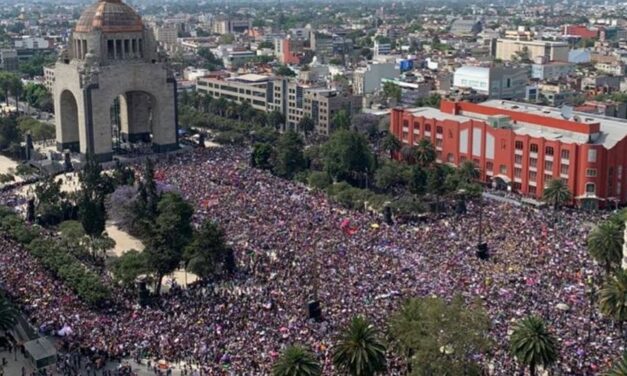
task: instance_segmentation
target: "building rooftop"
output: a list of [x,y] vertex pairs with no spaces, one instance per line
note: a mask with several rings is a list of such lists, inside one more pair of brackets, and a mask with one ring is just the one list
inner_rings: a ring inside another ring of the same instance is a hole
[[[517,134],[553,140],[560,140],[565,143],[590,144],[602,145],[605,149],[610,149],[627,136],[627,120],[588,113],[575,111],[564,111],[558,108],[548,107],[510,101],[496,100],[490,100],[477,105],[479,106],[495,108],[527,114],[542,116],[546,118],[577,123],[583,127],[600,125],[598,133],[589,134],[582,132],[569,131],[548,125],[534,123],[517,120],[510,123],[510,128]],[[482,114],[468,110],[456,115],[445,112],[429,107],[405,109],[415,116],[421,116],[442,121],[450,120],[462,123],[472,120],[486,120],[490,117],[501,116],[497,115]],[[567,118],[564,114],[570,115]]]
[[528,114],[534,114],[555,119],[566,120],[587,125],[600,124],[600,132],[591,138],[587,134],[566,131],[548,126],[544,126],[539,124],[527,123],[518,121],[513,127],[514,131],[519,134],[528,134],[537,137],[543,137],[549,139],[560,139],[565,142],[578,143],[588,143],[600,145],[608,149],[613,147],[617,143],[627,136],[627,120],[582,112],[572,111],[569,113],[558,108],[521,103],[511,101],[491,100],[480,104],[483,106],[512,110]]
[[250,83],[258,83],[265,82],[271,79],[271,77],[270,76],[255,74],[246,74],[238,76],[229,78],[228,79],[228,80],[233,81],[245,82]]

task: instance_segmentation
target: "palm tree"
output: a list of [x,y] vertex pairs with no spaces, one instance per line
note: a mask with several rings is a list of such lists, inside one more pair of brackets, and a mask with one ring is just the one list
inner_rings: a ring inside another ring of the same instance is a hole
[[273,376],[318,376],[322,374],[322,368],[314,355],[300,346],[288,346],[283,352],[279,359],[274,363],[272,371]]
[[400,151],[401,158],[407,163],[410,164],[416,162],[417,151],[416,148],[409,145],[403,145]]
[[606,282],[599,292],[599,302],[600,310],[604,315],[612,317],[618,324],[622,333],[623,330],[623,324],[626,319],[627,321],[627,271],[620,270]]
[[393,154],[401,150],[402,144],[394,134],[390,133],[389,132],[383,140],[382,145],[383,150],[388,151],[390,154],[390,158],[393,158]]
[[605,376],[623,376],[627,375],[627,352],[624,352],[620,360],[617,361],[610,370],[604,373]]
[[621,226],[615,222],[609,221],[604,221],[592,230],[587,239],[587,246],[589,254],[599,263],[604,265],[606,274],[610,273],[613,266],[620,264],[622,259],[623,233]]
[[522,363],[529,367],[531,376],[536,376],[537,366],[547,367],[554,363],[558,356],[557,342],[546,328],[542,319],[535,316],[528,316],[517,323],[510,338],[510,346],[512,354]]
[[377,331],[372,324],[362,317],[358,316],[353,319],[340,339],[333,353],[333,362],[336,368],[351,376],[371,376],[379,372],[383,372],[387,369],[385,356],[386,350],[386,346],[379,340]]
[[0,296],[0,330],[5,331],[13,328],[16,322],[18,314],[17,310],[14,307],[4,296]]
[[548,203],[552,204],[555,210],[556,210],[562,205],[568,202],[572,199],[572,195],[567,185],[563,180],[559,179],[550,179],[547,186],[543,192],[543,200]]
[[5,103],[7,107],[9,104],[9,95],[12,85],[12,74],[7,72],[0,72],[0,90],[2,90],[5,98]]
[[461,163],[459,167],[458,172],[460,179],[466,183],[470,183],[474,180],[478,179],[480,176],[480,171],[472,161],[466,160]]
[[427,139],[421,139],[418,144],[416,148],[416,161],[420,166],[425,167],[430,166],[436,159],[436,151],[432,143]]

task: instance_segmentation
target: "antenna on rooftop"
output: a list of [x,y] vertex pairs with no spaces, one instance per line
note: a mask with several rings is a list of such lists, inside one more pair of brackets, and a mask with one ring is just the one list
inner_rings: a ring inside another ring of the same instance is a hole
[[568,105],[562,105],[561,108],[561,116],[565,119],[571,119],[573,115],[573,107]]

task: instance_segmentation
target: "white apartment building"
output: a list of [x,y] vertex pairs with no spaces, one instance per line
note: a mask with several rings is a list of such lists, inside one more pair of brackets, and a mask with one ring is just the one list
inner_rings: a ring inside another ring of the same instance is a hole
[[507,99],[523,98],[525,95],[525,91],[530,75],[528,67],[510,67],[506,66],[486,67],[464,66],[457,69],[454,74],[453,83],[454,87],[461,89],[471,89],[476,91],[477,93],[489,96],[490,98]]
[[400,69],[392,62],[388,62],[386,63],[369,63],[366,67],[362,67],[355,70],[353,74],[353,82],[355,93],[360,95],[371,94],[379,90],[381,86],[381,80],[385,78],[391,79],[400,77]]

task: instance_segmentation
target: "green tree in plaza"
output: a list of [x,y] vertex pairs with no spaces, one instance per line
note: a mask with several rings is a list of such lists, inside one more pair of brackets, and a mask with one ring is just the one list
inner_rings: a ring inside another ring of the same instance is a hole
[[404,144],[400,150],[400,155],[403,161],[407,163],[408,164],[412,164],[416,162],[417,152],[417,150],[415,146],[405,145]]
[[298,131],[303,132],[306,138],[307,137],[315,130],[315,124],[313,120],[308,115],[304,115],[301,119],[297,125],[297,127]]
[[374,175],[374,180],[376,187],[384,191],[388,191],[393,188],[405,185],[408,178],[407,167],[393,160],[391,160],[385,163],[377,169]]
[[19,142],[21,141],[21,135],[15,117],[0,117],[0,150],[4,150],[9,149],[13,144],[19,146]]
[[334,130],[341,130],[339,129],[348,130],[351,126],[351,117],[349,113],[349,112],[344,109],[340,109],[342,110],[337,111],[333,117],[331,121]]
[[622,259],[623,233],[622,227],[618,224],[612,221],[604,221],[593,229],[588,236],[587,243],[588,252],[595,260],[605,268],[606,275],[609,275],[613,268],[620,265]]
[[138,190],[138,197],[134,204],[135,208],[134,213],[135,215],[134,226],[133,230],[141,235],[147,231],[146,227],[154,221],[157,215],[157,208],[159,201],[159,196],[154,178],[154,163],[149,157],[145,162],[142,178],[140,180]]
[[330,138],[321,148],[321,153],[325,171],[336,181],[345,180],[351,182],[359,182],[373,172],[374,162],[374,158],[369,146],[364,136],[354,131],[343,130],[339,130],[332,134]]
[[528,316],[517,323],[514,328],[510,340],[510,351],[520,362],[529,368],[529,372],[533,376],[537,375],[537,368],[540,366],[545,368],[551,366],[558,359],[558,351],[557,342],[553,336],[547,329],[542,319],[535,316]]
[[87,235],[93,238],[101,236],[105,229],[106,213],[104,202],[106,195],[114,191],[114,187],[110,178],[102,174],[102,168],[92,155],[88,153],[86,162],[82,169],[78,175],[81,186],[78,205],[79,209],[79,219]]
[[157,215],[153,224],[148,228],[148,232],[146,240],[147,245],[145,251],[147,255],[149,269],[154,273],[156,280],[156,295],[160,293],[161,285],[163,277],[177,269],[182,259],[183,254],[183,250],[189,243],[192,238],[193,232],[191,225],[191,220],[193,213],[193,207],[188,203],[179,195],[174,193],[169,192],[163,194],[160,199],[157,208]]
[[9,103],[9,97],[12,93],[15,97],[16,95],[16,100],[19,99],[19,95],[22,93],[23,85],[19,77],[15,74],[4,71],[0,73],[0,88],[3,92],[5,97],[5,103],[8,107]]
[[192,242],[186,248],[183,256],[187,269],[203,279],[207,279],[219,276],[229,271],[228,261],[232,254],[232,251],[226,244],[224,231],[215,223],[210,221],[205,221],[201,226],[194,234]]
[[280,129],[283,124],[285,124],[285,119],[284,115],[280,112],[276,110],[271,111],[267,116],[267,120],[268,124],[276,129]]
[[623,376],[627,375],[627,352],[623,352],[623,354],[620,359],[619,359],[613,364],[612,368],[603,374],[605,376]]
[[599,305],[601,313],[613,319],[618,325],[624,337],[625,337],[625,333],[623,331],[624,323],[627,319],[627,271],[620,270],[613,276],[608,278],[608,279],[599,291]]
[[59,223],[64,217],[64,210],[66,206],[66,194],[61,189],[62,182],[60,180],[56,180],[51,176],[40,181],[35,187],[34,191],[36,199],[36,204],[35,211],[41,224],[46,225]]
[[20,78],[16,75],[11,75],[10,82],[10,91],[14,98],[16,106],[16,111],[17,109],[19,113],[18,103],[19,105],[19,98],[21,97],[23,90],[23,84]]
[[295,131],[286,131],[279,139],[275,151],[275,156],[273,166],[274,173],[278,176],[290,179],[297,173],[304,170],[306,167],[306,161],[303,153],[304,143],[300,136]]
[[25,116],[17,119],[17,126],[19,131],[22,135],[30,133],[34,141],[35,140],[47,140],[55,138],[55,128],[52,124],[44,123],[33,118],[29,116]]
[[132,168],[125,166],[117,159],[115,165],[113,172],[112,177],[113,182],[115,186],[128,185],[132,186],[135,182],[135,174]]
[[482,374],[479,365],[472,360],[474,355],[487,353],[492,345],[488,336],[490,322],[488,316],[479,304],[465,305],[462,297],[458,295],[449,302],[437,297],[429,297],[413,298],[405,301],[397,312],[391,318],[389,323],[392,342],[398,353],[404,357],[407,363],[410,375],[477,375]]
[[428,176],[426,170],[421,167],[417,165],[411,167],[408,187],[410,192],[414,194],[421,195],[425,194],[427,190]]
[[12,304],[7,300],[5,296],[0,295],[0,331],[5,332],[13,328],[17,321],[18,312]]
[[333,350],[333,362],[336,368],[346,375],[355,376],[372,376],[378,373],[384,372],[387,368],[386,357],[386,347],[375,327],[363,317],[358,316],[353,319],[349,325],[344,331]]
[[134,250],[129,250],[116,259],[114,259],[111,265],[111,269],[114,279],[120,283],[124,287],[129,288],[133,287],[135,281],[140,275],[149,273],[150,271],[145,253]]
[[398,152],[400,151],[402,147],[402,143],[401,142],[394,134],[390,133],[388,133],[383,140],[382,145],[383,150],[384,150],[390,153],[390,158],[393,158],[393,153]]
[[542,200],[553,206],[555,210],[559,209],[562,205],[566,204],[571,201],[572,195],[567,185],[563,180],[559,179],[551,179],[544,190]]
[[40,84],[29,83],[24,86],[24,89],[22,93],[22,97],[27,104],[29,113],[31,107],[39,107],[43,99],[50,95],[46,87]]
[[421,139],[415,149],[415,157],[416,163],[422,167],[428,167],[432,165],[435,161],[437,156],[435,148],[431,142],[427,139]]
[[253,150],[251,154],[251,166],[256,168],[263,169],[269,169],[272,167],[271,162],[272,155],[273,153],[273,149],[271,145],[267,143],[257,143],[253,146]]
[[446,186],[445,184],[447,176],[446,169],[441,165],[434,165],[433,167],[427,170],[427,192],[432,194],[438,196],[438,197],[446,192]]
[[322,374],[322,368],[318,361],[312,353],[300,346],[293,345],[286,348],[274,364],[272,370],[272,376],[318,376]]
[[460,165],[457,171],[459,177],[462,183],[469,184],[477,180],[480,176],[480,171],[477,167],[473,162],[469,160],[464,160]]

